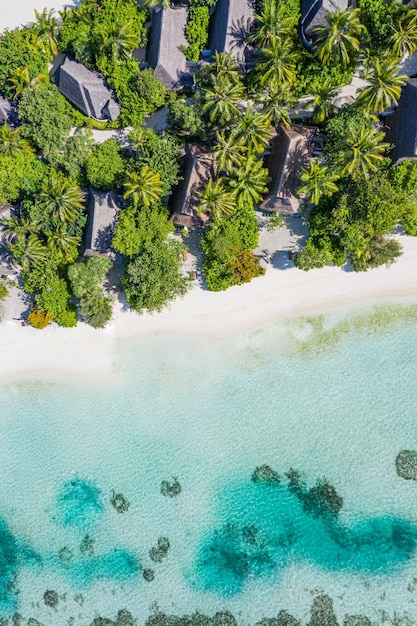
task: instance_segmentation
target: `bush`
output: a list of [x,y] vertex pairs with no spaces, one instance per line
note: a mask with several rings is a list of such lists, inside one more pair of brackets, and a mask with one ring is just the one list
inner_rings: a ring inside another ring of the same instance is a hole
[[259,265],[259,260],[254,256],[252,252],[244,250],[236,256],[228,265],[228,273],[233,284],[237,285],[249,282],[254,278],[265,274],[266,270]]
[[0,153],[0,204],[13,203],[19,201],[26,194],[30,195],[34,193],[40,188],[47,177],[47,169],[44,164],[32,153],[16,152],[11,155]]
[[105,296],[99,292],[93,292],[82,298],[80,310],[87,323],[95,328],[104,328],[109,320],[111,319],[112,313],[112,302],[111,298]]
[[146,105],[146,113],[150,114],[164,105],[168,97],[168,93],[164,86],[157,80],[153,69],[148,68],[138,72],[135,84],[136,92],[141,99]]
[[29,77],[32,79],[42,74],[48,75],[48,69],[47,64],[50,60],[50,54],[49,50],[44,51],[39,45],[37,36],[34,30],[25,28],[18,29],[3,32],[0,36],[0,92],[6,97],[11,99],[14,95],[14,91],[9,80],[17,70],[25,67],[29,67]]
[[101,286],[106,274],[111,266],[111,262],[108,258],[99,256],[94,256],[85,261],[78,262],[69,266],[68,271],[68,276],[74,295],[79,299],[84,298],[94,293],[101,292]]
[[64,143],[72,127],[71,117],[67,113],[67,104],[65,99],[54,85],[42,84],[30,89],[24,90],[18,108],[18,113],[22,126],[22,135],[32,141],[44,154],[47,159],[50,152],[56,150],[61,150]]
[[100,189],[107,190],[118,189],[122,187],[125,173],[125,163],[120,154],[120,146],[116,140],[112,138],[94,147],[93,151],[86,164],[86,170],[87,178],[90,184]]
[[[166,196],[170,194],[173,187],[177,184],[180,179],[179,150],[173,138],[167,136],[161,137],[149,130],[141,134],[137,137],[136,146],[137,150],[136,155],[127,162],[126,171],[141,173],[142,166],[147,165],[154,172],[159,173],[163,186],[162,196]],[[133,132],[129,138],[135,139],[135,135]]]
[[186,48],[183,51],[188,61],[193,62],[197,62],[200,58],[201,50],[204,49],[208,39],[208,28],[210,16],[208,7],[206,6],[192,4],[190,7],[188,21],[185,30],[185,36],[190,45]]
[[175,100],[168,103],[167,125],[167,129],[172,132],[182,134],[188,134],[192,136],[199,135],[203,129],[203,124],[201,119],[194,107],[189,105],[183,100]]
[[49,323],[53,320],[53,316],[48,312],[42,309],[38,308],[34,308],[29,314],[27,320],[31,326],[38,329],[42,329],[49,325]]

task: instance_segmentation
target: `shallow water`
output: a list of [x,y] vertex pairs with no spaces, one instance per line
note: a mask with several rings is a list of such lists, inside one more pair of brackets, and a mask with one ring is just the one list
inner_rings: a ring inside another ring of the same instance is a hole
[[[88,624],[98,615],[114,619],[118,610],[127,607],[142,625],[154,608],[177,615],[231,610],[240,624],[252,624],[285,608],[306,624],[313,598],[323,592],[332,596],[339,621],[347,614],[363,614],[378,622],[394,619],[394,612],[417,620],[417,482],[398,477],[394,460],[401,449],[417,449],[417,306],[401,306],[349,313],[342,317],[311,317],[278,324],[228,340],[167,337],[144,338],[123,347],[124,376],[104,391],[38,381],[10,384],[0,388],[2,415],[0,466],[0,607],[5,617],[16,611],[47,626]],[[278,474],[272,482],[251,480],[255,468],[266,464]],[[43,593],[54,589],[60,597],[55,609],[44,604]],[[326,481],[336,490],[327,501],[318,487]],[[291,467],[301,472],[297,485],[291,479]],[[143,571],[153,569],[154,581],[145,581]],[[121,513],[111,504],[123,503]]]

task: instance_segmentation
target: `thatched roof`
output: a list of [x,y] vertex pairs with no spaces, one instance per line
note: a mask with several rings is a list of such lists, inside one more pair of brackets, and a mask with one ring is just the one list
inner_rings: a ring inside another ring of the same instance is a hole
[[401,95],[397,110],[392,114],[386,117],[386,140],[394,146],[391,156],[394,164],[398,162],[398,160],[417,156],[417,79],[410,79],[402,89]]
[[117,219],[121,204],[121,198],[114,192],[104,192],[91,188],[88,210],[89,214],[85,241],[86,254],[96,253],[101,254],[109,254],[111,250],[111,244]]
[[212,175],[212,158],[210,153],[207,148],[192,146],[187,146],[184,158],[183,179],[176,188],[171,199],[171,207],[173,211],[171,218],[174,224],[179,227],[198,228],[204,226],[208,219],[206,214],[198,215],[198,210],[199,202],[196,192],[201,190]]
[[327,25],[326,16],[330,11],[334,11],[338,8],[343,12],[353,5],[353,0],[301,0],[301,21],[302,29],[308,36],[316,25],[317,26]]
[[181,88],[183,79],[188,76],[185,56],[180,49],[180,46],[188,47],[188,43],[185,37],[184,30],[187,22],[188,10],[187,6],[178,6],[167,8],[159,6],[152,10],[152,21],[150,39],[148,47],[148,62],[155,71],[156,78],[169,90],[175,90]]
[[245,41],[247,36],[254,21],[254,2],[250,0],[218,0],[212,21],[210,41],[210,48],[214,54],[215,50],[219,52],[231,53],[238,62],[244,62],[246,57],[247,45]]
[[7,276],[14,276],[18,273],[16,268],[14,266],[8,248],[8,236],[3,227],[3,220],[9,220],[15,211],[12,205],[5,204],[0,204],[0,276],[4,275]]
[[6,123],[10,124],[16,122],[16,108],[14,104],[10,101],[5,98],[0,94],[0,125]]
[[83,65],[66,56],[64,63],[60,66],[59,71],[58,86],[61,93],[76,107],[83,113],[88,116],[100,120],[116,120],[120,113],[120,109],[118,104],[113,98],[112,92],[105,84],[103,76],[96,72],[90,70]]
[[271,180],[269,188],[269,194],[260,207],[264,210],[291,214],[298,211],[300,201],[296,191],[300,184],[298,173],[300,167],[307,165],[309,156],[308,141],[307,133],[300,128],[294,127],[289,129],[279,126],[276,135],[271,144],[271,154],[267,157],[266,164]]

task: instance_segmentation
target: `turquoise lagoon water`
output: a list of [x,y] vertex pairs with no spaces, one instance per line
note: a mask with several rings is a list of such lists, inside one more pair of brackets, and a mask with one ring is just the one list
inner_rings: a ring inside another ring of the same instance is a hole
[[[322,592],[332,596],[337,617],[362,614],[379,623],[398,620],[399,614],[417,622],[417,482],[398,477],[394,461],[400,449],[417,449],[417,306],[404,304],[325,318],[321,316],[277,323],[257,332],[222,340],[162,336],[132,341],[122,347],[120,370],[125,371],[103,390],[34,380],[1,386],[0,509],[0,611],[5,618],[17,612],[46,626],[89,624],[99,615],[114,619],[119,609],[128,608],[141,625],[156,608],[174,615],[230,610],[240,624],[252,624],[285,609],[306,624],[313,598]],[[320,490],[310,490],[325,478],[335,489],[336,510],[329,510]],[[270,481],[251,480],[255,468],[266,464],[276,472]],[[161,483],[181,485],[181,492],[173,497],[161,493]],[[55,590],[60,598],[56,607],[45,606],[44,591]],[[111,500],[125,505],[125,512],[117,512]],[[291,467],[299,472],[292,481],[286,475]],[[144,579],[152,569],[154,581]]]

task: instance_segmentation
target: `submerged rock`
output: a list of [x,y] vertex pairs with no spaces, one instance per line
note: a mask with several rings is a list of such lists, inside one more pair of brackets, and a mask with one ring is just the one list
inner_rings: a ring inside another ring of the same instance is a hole
[[70,561],[73,557],[73,553],[71,549],[66,546],[59,550],[58,555],[59,559],[62,563],[66,563]]
[[276,618],[265,618],[258,622],[256,626],[301,626],[301,622],[295,618],[285,610],[281,610],[278,614]]
[[115,626],[136,626],[136,621],[133,617],[131,613],[126,609],[123,609],[118,612],[115,624],[117,625]]
[[417,480],[417,451],[413,450],[401,450],[396,458],[396,469],[398,476],[399,476],[407,480]]
[[178,496],[181,492],[182,488],[177,478],[173,476],[172,482],[164,480],[161,482],[161,486],[160,490],[162,495],[170,497],[174,497]]
[[370,619],[365,616],[359,615],[346,615],[343,622],[343,626],[372,626],[372,623]]
[[27,626],[43,626],[43,624],[34,618],[29,618],[27,622]]
[[280,483],[280,479],[279,474],[268,465],[265,464],[260,466],[256,467],[251,477],[252,481],[256,483],[263,483],[271,485],[275,485]]
[[88,556],[93,556],[94,552],[94,541],[89,535],[85,535],[80,545],[80,551],[82,554],[86,554]]
[[150,557],[154,562],[161,563],[166,556],[170,546],[169,538],[165,537],[160,537],[157,542],[157,546],[150,549],[149,554]]
[[172,615],[167,615],[159,611],[149,616],[145,623],[145,626],[237,626],[237,623],[233,615],[229,612],[218,612],[211,618],[198,612],[197,612],[192,615],[187,615],[180,617]]
[[44,594],[43,595],[44,602],[46,606],[53,607],[53,608],[57,606],[59,602],[59,596],[57,592],[53,590],[46,590]]
[[112,496],[110,500],[111,505],[115,508],[118,513],[123,513],[127,512],[130,506],[130,503],[124,495],[120,493],[116,493],[113,489],[112,494]]
[[154,580],[155,576],[155,572],[153,569],[149,568],[145,568],[143,571],[143,577],[147,582],[151,582]]
[[325,594],[322,594],[314,598],[311,609],[310,620],[307,626],[338,626],[337,619],[333,610],[333,601],[331,597]]

